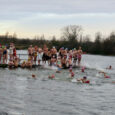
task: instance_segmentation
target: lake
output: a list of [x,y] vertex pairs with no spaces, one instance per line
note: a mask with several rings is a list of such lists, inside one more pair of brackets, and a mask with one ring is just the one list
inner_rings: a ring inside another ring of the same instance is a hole
[[[87,55],[83,55],[82,62],[81,66],[82,65],[86,66],[85,72],[83,74],[80,69],[80,68],[73,69],[73,70],[75,74],[75,78],[71,79],[69,77],[69,72],[68,70],[64,70],[63,69],[61,73],[56,73],[56,69],[54,68],[40,68],[42,67],[35,68],[31,70],[18,68],[19,69],[9,70],[8,68],[2,69],[4,68],[0,68],[0,115],[55,115],[115,115],[115,83],[112,83],[112,81],[115,81],[115,57],[113,56],[109,56]],[[87,76],[91,83],[89,84],[76,83],[76,78],[80,78],[84,76]],[[106,79],[103,75],[98,73],[100,71],[104,71],[111,77],[110,79]],[[48,75],[52,75],[50,74],[55,74],[56,78],[53,80],[48,79]],[[107,69],[104,69],[110,65],[112,65],[112,70],[105,70]],[[33,79],[30,75],[35,74],[37,78]]]

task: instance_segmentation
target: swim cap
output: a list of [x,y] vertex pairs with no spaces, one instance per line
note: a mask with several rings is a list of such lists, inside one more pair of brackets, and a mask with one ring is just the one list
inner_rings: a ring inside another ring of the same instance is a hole
[[84,75],[83,79],[87,79],[86,75],[85,77]]

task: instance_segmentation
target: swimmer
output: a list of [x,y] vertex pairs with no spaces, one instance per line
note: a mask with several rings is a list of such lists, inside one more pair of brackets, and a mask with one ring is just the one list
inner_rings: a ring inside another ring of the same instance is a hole
[[84,66],[81,68],[81,72],[84,72],[85,71],[85,67]]
[[90,80],[87,80],[87,77],[85,75],[83,78],[79,79],[76,80],[80,82],[81,81],[83,83],[90,83]]
[[110,69],[111,71],[112,67],[110,64],[110,66],[105,69]]
[[100,71],[102,72],[98,72],[104,74],[104,78],[109,78],[111,77],[105,74],[107,73]]
[[54,79],[55,77],[55,75],[53,73],[52,75],[47,77],[50,79]]
[[37,77],[33,74],[32,73],[32,78],[36,78]]
[[75,74],[74,73],[72,70],[72,68],[69,69],[69,70],[71,78],[73,78]]

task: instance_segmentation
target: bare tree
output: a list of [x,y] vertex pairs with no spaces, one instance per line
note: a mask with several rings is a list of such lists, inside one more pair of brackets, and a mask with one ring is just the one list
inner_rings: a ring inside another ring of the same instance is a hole
[[63,38],[67,39],[65,40],[74,41],[78,41],[78,40],[80,37],[82,33],[82,27],[78,25],[71,25],[67,26],[62,29],[63,31]]

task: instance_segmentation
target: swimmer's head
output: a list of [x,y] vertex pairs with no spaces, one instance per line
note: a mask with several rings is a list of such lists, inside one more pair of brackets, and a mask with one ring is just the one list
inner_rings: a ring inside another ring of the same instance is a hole
[[83,79],[87,79],[86,75],[85,77],[84,75]]
[[109,68],[111,69],[112,67],[110,64]]
[[36,77],[33,73],[32,76],[32,78],[35,78]]

